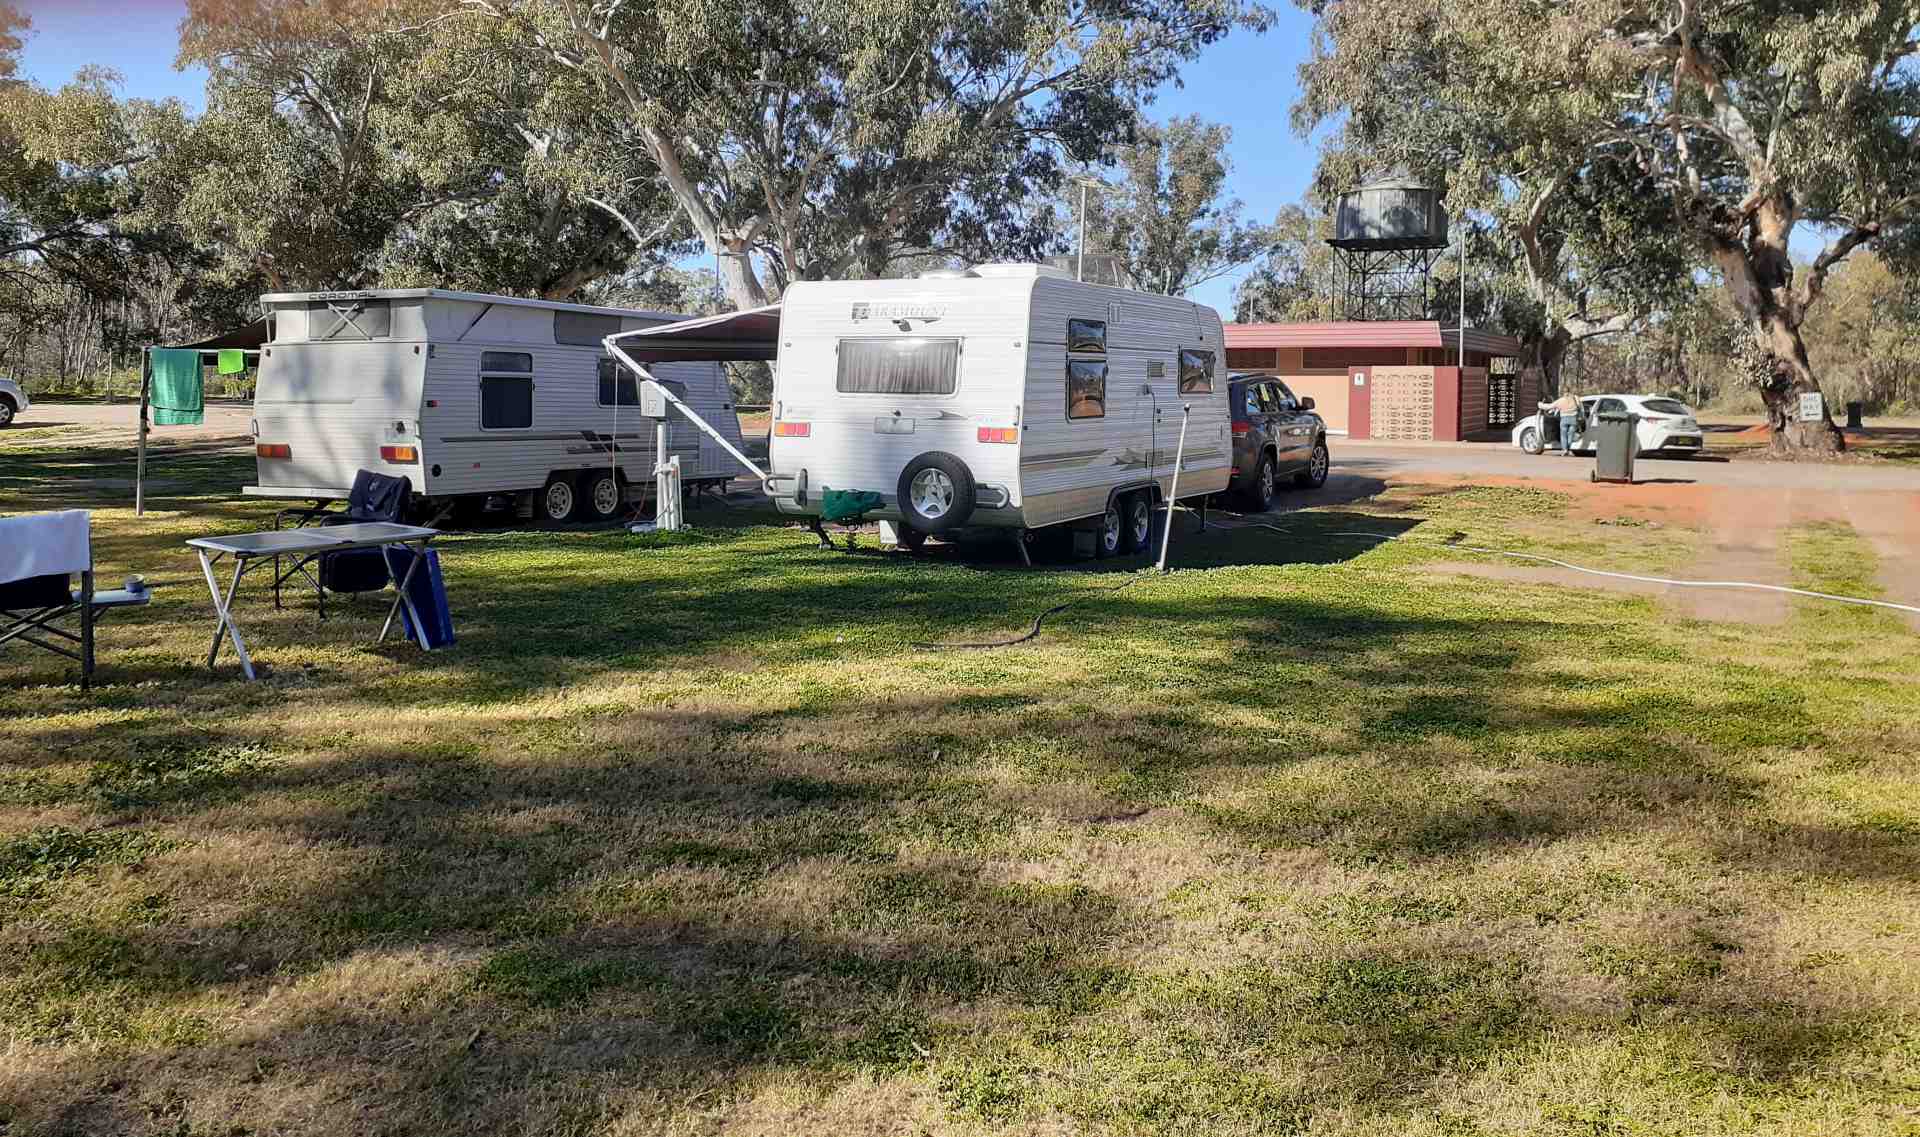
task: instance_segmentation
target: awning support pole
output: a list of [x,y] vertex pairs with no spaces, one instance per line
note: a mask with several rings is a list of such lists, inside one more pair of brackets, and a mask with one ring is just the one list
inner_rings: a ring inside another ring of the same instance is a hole
[[764,488],[771,475],[731,443],[715,428],[669,390],[664,384],[660,384],[645,366],[632,358],[608,337],[602,341],[607,350],[644,381],[655,389],[667,403],[677,408],[695,425],[756,476]]
[[135,516],[144,516],[144,475],[149,424],[148,417],[151,378],[150,347],[142,349],[142,369],[139,406],[139,419],[137,439]]
[[1191,404],[1184,404],[1182,410],[1182,424],[1177,446],[1174,468],[1169,488],[1163,532],[1162,546],[1157,565],[1157,572],[1166,573],[1171,533],[1178,505],[1177,489],[1180,472],[1184,458],[1184,443],[1190,416]]

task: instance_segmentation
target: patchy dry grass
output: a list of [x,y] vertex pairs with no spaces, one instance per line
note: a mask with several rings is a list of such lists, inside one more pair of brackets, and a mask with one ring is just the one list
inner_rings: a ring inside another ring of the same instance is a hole
[[[190,453],[157,473],[172,489],[138,522],[90,477],[120,456],[22,447],[0,457],[0,509],[93,503],[103,573],[143,572],[160,587],[154,605],[104,626],[101,685],[83,696],[51,657],[0,655],[0,1120],[7,1133],[784,1133],[997,1132],[1418,1134],[1911,1133],[1920,1118],[1920,791],[1920,645],[1896,620],[1799,605],[1786,629],[1685,621],[1647,597],[1445,578],[1408,569],[1467,556],[1443,542],[1513,544],[1638,569],[1682,564],[1697,536],[1674,526],[1630,541],[1565,521],[1561,500],[1537,490],[1397,488],[1370,502],[1288,515],[1285,533],[1249,529],[1176,539],[1183,570],[1111,593],[1133,562],[1012,569],[989,551],[912,558],[819,552],[804,534],[752,515],[717,513],[677,540],[603,532],[481,532],[449,539],[443,552],[462,642],[443,654],[370,646],[380,608],[245,605],[263,682],[202,668],[210,611],[182,538],[262,525],[267,506],[224,500],[245,460]],[[1872,550],[1842,527],[1800,530],[1786,550],[1797,580],[1845,590],[1873,581]],[[1041,608],[1080,595],[1036,643],[1000,652],[926,652],[915,643],[1014,634]]]

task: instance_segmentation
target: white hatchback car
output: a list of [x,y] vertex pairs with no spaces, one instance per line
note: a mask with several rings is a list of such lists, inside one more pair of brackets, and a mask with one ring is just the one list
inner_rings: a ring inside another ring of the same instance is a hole
[[22,388],[13,380],[0,377],[0,428],[10,427],[18,415],[28,409],[30,401]]
[[[1611,412],[1628,413],[1638,416],[1637,432],[1640,454],[1697,454],[1703,450],[1704,437],[1693,410],[1676,400],[1659,396],[1637,395],[1597,395],[1581,397],[1581,419],[1591,425],[1597,413]],[[1542,426],[1543,414],[1537,413],[1520,419],[1512,431],[1512,444],[1533,455],[1560,447],[1558,428],[1547,429]],[[1591,452],[1595,446],[1590,433],[1576,435],[1573,445],[1574,452]]]

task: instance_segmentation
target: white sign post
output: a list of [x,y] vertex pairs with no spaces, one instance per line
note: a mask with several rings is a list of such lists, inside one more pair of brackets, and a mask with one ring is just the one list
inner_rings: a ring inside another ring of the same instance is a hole
[[1823,420],[1825,416],[1822,393],[1817,392],[1802,393],[1800,397],[1798,419],[1803,422]]

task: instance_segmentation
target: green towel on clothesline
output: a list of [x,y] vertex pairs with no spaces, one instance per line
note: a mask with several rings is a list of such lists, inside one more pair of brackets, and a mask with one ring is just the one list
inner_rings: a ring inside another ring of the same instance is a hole
[[150,402],[153,408],[153,424],[158,425],[199,425],[203,423],[204,392],[200,353],[191,349],[153,348],[149,353],[151,376]]
[[219,349],[216,372],[221,375],[233,375],[243,373],[248,369],[243,349]]

